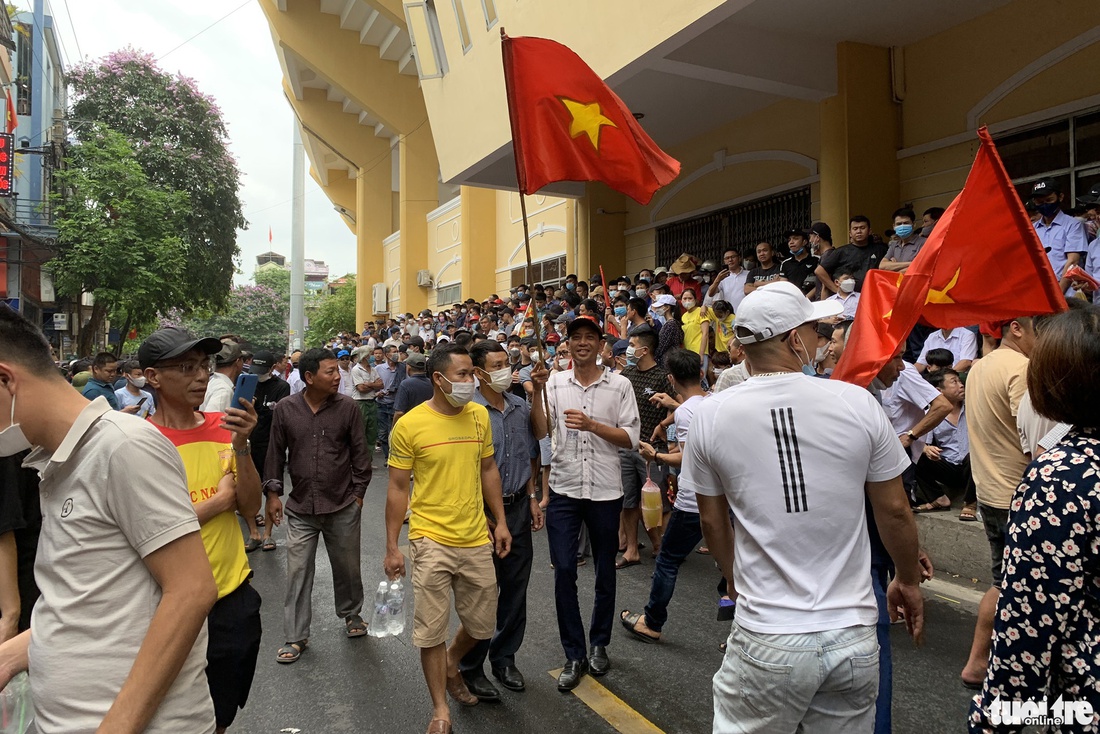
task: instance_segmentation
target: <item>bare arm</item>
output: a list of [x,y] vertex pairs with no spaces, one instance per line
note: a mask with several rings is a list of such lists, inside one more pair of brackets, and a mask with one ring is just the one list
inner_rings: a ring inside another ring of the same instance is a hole
[[9,531],[0,536],[0,643],[17,636],[21,609],[21,600],[18,582],[17,550],[14,531]]
[[627,449],[635,448],[630,435],[625,429],[610,426],[599,422],[589,417],[579,410],[565,410],[566,428],[590,432],[617,447]]
[[236,490],[237,483],[232,473],[228,471],[221,479],[218,484],[216,493],[212,496],[193,505],[200,524],[204,525],[215,517],[225,512],[235,509],[238,505]]
[[248,439],[259,421],[254,407],[251,402],[240,399],[240,405],[231,407],[225,411],[224,426],[233,433],[233,448],[236,454],[236,484],[235,488],[236,508],[243,517],[253,517],[259,512],[262,503],[261,480],[258,472],[250,456]]
[[21,672],[27,671],[29,666],[28,653],[31,634],[31,630],[26,630],[0,645],[0,688],[6,686],[14,676]]
[[727,581],[729,598],[734,598],[735,594],[733,583],[732,565],[734,560],[734,533],[729,514],[729,506],[725,495],[714,496],[697,494],[696,498],[700,513],[700,522],[707,548]]
[[924,435],[937,426],[951,413],[952,406],[949,400],[945,396],[940,395],[931,403],[927,412],[923,418],[914,426],[910,430],[914,435],[919,437]]
[[105,733],[140,732],[145,729],[180,671],[196,640],[217,597],[217,589],[199,533],[194,532],[175,540],[145,557],[144,563],[161,588],[162,596],[130,672],[113,704],[97,731]]
[[815,273],[822,285],[824,290],[828,291],[830,294],[834,294],[838,292],[838,288],[833,281],[832,277],[828,273],[823,266],[819,265],[815,268]]
[[392,578],[405,575],[405,567],[404,558],[398,548],[398,540],[409,501],[410,470],[400,469],[390,466],[388,476],[387,500],[385,510],[386,540],[386,550],[384,562],[384,570],[387,577]]
[[512,539],[507,524],[502,498],[501,480],[496,462],[493,456],[482,457],[480,466],[483,500],[495,520],[495,524],[491,530],[497,555],[502,558],[510,553]]
[[911,512],[901,476],[882,482],[866,482],[866,494],[870,500],[881,539],[896,567],[896,574],[887,591],[887,602],[891,620],[897,619],[899,606],[904,609],[906,625],[911,635],[918,644],[922,640],[923,624],[923,599],[919,587],[921,579],[921,567],[919,561],[919,541],[915,520]]

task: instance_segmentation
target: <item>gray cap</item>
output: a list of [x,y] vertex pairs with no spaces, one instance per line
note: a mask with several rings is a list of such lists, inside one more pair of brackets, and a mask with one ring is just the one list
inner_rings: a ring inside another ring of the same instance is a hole
[[228,340],[221,340],[222,349],[215,355],[216,365],[221,366],[227,365],[236,361],[242,357],[242,350],[239,344]]
[[410,353],[405,361],[406,366],[418,370],[423,370],[426,368],[427,356],[420,353]]

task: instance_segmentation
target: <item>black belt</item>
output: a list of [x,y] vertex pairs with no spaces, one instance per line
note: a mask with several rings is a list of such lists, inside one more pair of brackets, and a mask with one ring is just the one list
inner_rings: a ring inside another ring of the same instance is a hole
[[505,507],[509,506],[522,499],[528,498],[525,491],[520,491],[512,494],[503,496],[502,501]]

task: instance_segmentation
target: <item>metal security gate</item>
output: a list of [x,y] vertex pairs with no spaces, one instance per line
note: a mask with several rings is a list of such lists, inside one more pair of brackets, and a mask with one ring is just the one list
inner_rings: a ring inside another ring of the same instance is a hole
[[797,227],[805,229],[811,222],[811,203],[809,186],[796,190],[739,205],[692,219],[657,228],[657,265],[669,266],[681,253],[689,253],[703,261],[713,259],[720,269],[722,252],[734,248],[744,254],[752,252],[759,242],[766,241],[785,248],[784,232]]

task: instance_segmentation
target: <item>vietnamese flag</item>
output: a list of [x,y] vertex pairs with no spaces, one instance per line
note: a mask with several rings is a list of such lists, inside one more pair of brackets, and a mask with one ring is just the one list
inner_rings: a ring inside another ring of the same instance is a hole
[[10,89],[5,88],[6,102],[6,116],[5,129],[8,134],[13,134],[18,126],[18,120],[14,104],[10,93]]
[[886,363],[895,355],[908,333],[908,329],[903,330],[902,320],[893,320],[893,313],[903,274],[876,269],[868,272],[861,290],[855,321],[850,328],[842,357],[834,369],[831,378],[867,387]]
[[550,183],[561,181],[601,181],[643,205],[648,204],[656,190],[672,181],[680,172],[680,163],[663,152],[645,132],[623,102],[585,62],[566,46],[551,40],[533,37],[509,38],[502,32],[503,64],[520,193],[530,195]]
[[[964,187],[939,220],[933,232],[900,281],[884,340],[860,349],[847,348],[832,377],[867,386],[920,319],[937,328],[952,328],[988,322],[1001,322],[1021,316],[1057,313],[1068,308],[1042,245],[985,127],[978,131],[981,144]],[[857,334],[873,321],[872,330],[880,328],[875,313],[863,314],[863,293],[852,333]]]

